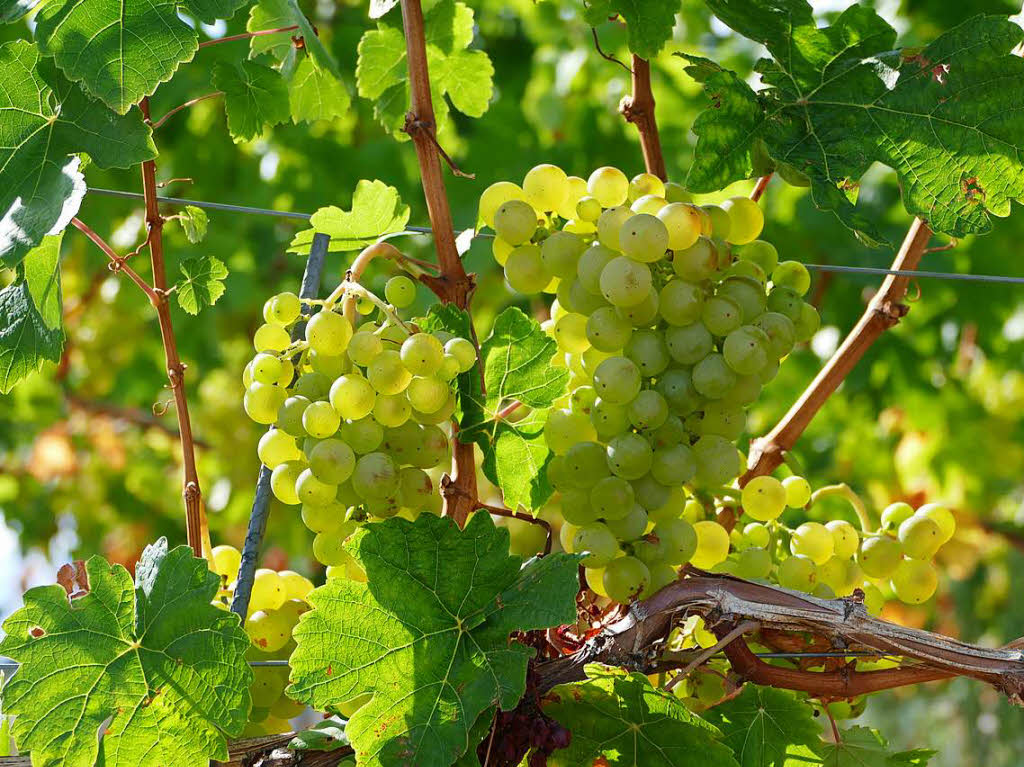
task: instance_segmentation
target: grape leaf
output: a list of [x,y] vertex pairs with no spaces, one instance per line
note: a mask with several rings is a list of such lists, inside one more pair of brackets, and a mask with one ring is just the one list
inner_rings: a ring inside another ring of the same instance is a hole
[[28,14],[39,2],[39,0],[0,0],[0,23],[9,23],[17,20]]
[[197,32],[178,15],[179,11],[206,23],[230,18],[247,0],[149,0],[144,3],[126,3],[119,0],[66,0],[45,3],[37,18],[36,37],[40,52],[51,57],[69,79],[82,83],[83,89],[123,115],[144,97],[152,94],[160,83],[169,80],[179,65],[192,59],[198,47]]
[[367,583],[332,578],[308,597],[313,609],[302,617],[293,634],[298,645],[291,658],[292,682],[287,694],[322,711],[369,692],[374,697],[354,714],[345,727],[361,766],[415,765],[419,767],[448,767],[474,744],[468,736],[481,715],[497,704],[506,710],[516,705],[525,688],[526,664],[534,650],[508,639],[512,632],[551,627],[574,619],[578,556],[558,554],[526,562],[508,554],[508,530],[496,528],[487,513],[476,513],[461,531],[452,521],[424,513],[414,523],[398,517],[362,527],[345,546],[366,572]]
[[267,51],[280,61],[284,61],[287,57],[288,50],[294,47],[291,41],[291,35],[303,37],[303,45],[318,70],[331,74],[336,79],[341,80],[341,74],[336,61],[319,38],[316,31],[302,12],[296,0],[261,0],[252,7],[247,24],[247,31],[256,31],[294,26],[299,28],[290,34],[270,35],[253,37],[250,41],[250,56],[255,56]]
[[1011,53],[1024,37],[1024,29],[1002,17],[976,17],[944,34],[923,49],[894,50],[897,33],[871,8],[853,4],[829,27],[817,28],[811,6],[804,0],[708,0],[713,13],[739,33],[765,44],[772,56],[758,63],[765,89],[756,93],[734,73],[697,58],[687,70],[702,82],[712,104],[694,124],[699,143],[686,183],[695,193],[721,188],[738,179],[753,177],[756,154],[763,149],[786,175],[791,172],[809,177],[814,204],[833,213],[871,245],[882,241],[881,235],[855,203],[860,179],[875,161],[895,169],[907,212],[925,218],[934,230],[958,237],[991,229],[991,216],[1007,216],[1013,200],[1024,199],[1024,132],[1019,118],[1024,92],[1005,84],[1024,80],[1024,61]]
[[544,410],[565,393],[569,375],[565,368],[552,366],[551,361],[557,351],[557,344],[541,329],[539,324],[512,306],[497,317],[491,335],[481,345],[486,396],[478,386],[462,392],[461,403],[463,414],[459,436],[462,441],[476,441],[484,452],[484,469],[487,476],[501,488],[507,505],[511,508],[521,505],[530,510],[538,509],[552,493],[544,468],[550,454],[542,435],[545,413],[534,413],[518,421],[494,418],[502,407],[515,400],[533,409]]
[[[460,113],[479,118],[487,109],[493,89],[493,66],[487,54],[478,50],[467,50],[473,39],[474,11],[466,5],[452,0],[442,0],[424,14],[424,31],[427,48],[427,60],[438,129],[443,126],[449,116],[445,94]],[[378,21],[378,29],[365,31],[359,44],[356,74],[358,95],[374,102],[375,115],[385,127],[400,138],[405,136],[402,130],[410,101],[405,40],[398,18]]]
[[822,767],[897,767],[911,765],[926,766],[934,752],[924,750],[919,750],[895,753],[889,751],[887,742],[877,731],[867,727],[857,726],[840,732],[840,743],[822,743],[817,750],[820,757]]
[[[169,764],[196,767],[229,757],[225,735],[239,735],[249,714],[251,673],[244,657],[250,643],[236,616],[211,605],[221,581],[184,545],[168,551],[165,538],[146,548],[137,566],[135,586],[127,570],[95,556],[86,561],[89,593],[70,601],[63,587],[55,585],[32,588],[24,595],[25,606],[5,621],[0,653],[20,663],[19,671],[5,684],[4,697],[8,712],[15,715],[14,734],[20,749],[31,751],[33,766],[90,767],[98,760],[107,767],[156,767]],[[96,736],[109,717],[101,739]]]
[[675,15],[679,12],[681,4],[680,0],[599,0],[588,5],[584,13],[586,22],[595,27],[616,15],[626,22],[627,43],[631,52],[643,58],[649,59],[655,57],[672,37],[675,20]]
[[315,232],[321,232],[331,236],[330,252],[346,252],[360,249],[379,240],[384,235],[402,231],[409,220],[410,208],[402,202],[397,190],[381,181],[360,180],[354,192],[351,211],[344,211],[335,205],[318,209],[311,217],[312,228],[301,231],[293,238],[288,252],[308,255]]
[[39,246],[30,251],[18,268],[17,280],[0,291],[0,393],[7,394],[15,384],[40,368],[46,359],[58,363],[63,349],[62,304],[59,265],[59,254],[62,235],[53,235],[45,238]]
[[318,69],[309,55],[301,55],[293,49],[280,70],[287,84],[291,118],[294,123],[330,120],[343,115],[348,111],[351,103],[350,95],[343,82],[324,70]]
[[575,767],[579,765],[618,764],[642,765],[646,767],[686,767],[697,764],[737,767],[729,748],[719,742],[720,732],[715,727],[691,712],[671,693],[655,688],[643,674],[597,664],[587,664],[585,681],[560,685],[552,689],[542,700],[543,711],[572,732],[569,748],[556,751],[548,758],[549,767]]
[[238,63],[218,62],[214,65],[212,75],[214,86],[225,93],[225,104],[230,135],[236,142],[250,140],[262,134],[264,127],[287,121],[290,117],[288,89],[279,72],[256,61],[243,61]]
[[79,158],[68,156],[86,152],[100,168],[126,167],[157,156],[149,128],[142,123],[139,113],[121,118],[87,97],[78,87],[63,77],[50,60],[40,58],[38,48],[23,40],[0,45],[0,125],[4,126],[0,150],[0,257],[3,266],[14,267],[29,249],[39,244],[45,235],[60,232],[76,214],[86,189]]
[[207,234],[208,226],[208,217],[205,211],[201,208],[190,205],[186,205],[180,214],[179,220],[183,230],[189,242],[195,244],[203,240]]
[[177,298],[179,306],[189,314],[196,315],[204,308],[215,304],[225,290],[223,280],[230,274],[223,262],[213,256],[203,255],[183,260],[180,265],[182,278],[177,285]]
[[469,746],[464,754],[454,763],[453,767],[481,767],[481,762],[477,748],[489,734],[493,723],[496,709],[486,711],[479,716],[476,723],[469,732],[468,741]]
[[782,767],[792,746],[814,746],[820,743],[821,728],[815,720],[810,706],[790,692],[747,683],[738,697],[710,709],[704,715],[705,719],[718,727],[723,734],[722,741],[733,750],[735,757],[742,767]]
[[297,732],[288,744],[288,748],[294,751],[310,750],[315,751],[334,751],[350,745],[344,730],[345,722],[335,717],[331,717],[314,724],[310,728]]

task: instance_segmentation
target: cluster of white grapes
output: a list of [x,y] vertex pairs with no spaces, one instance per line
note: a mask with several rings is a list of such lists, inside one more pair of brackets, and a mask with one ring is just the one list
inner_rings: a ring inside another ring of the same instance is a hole
[[480,198],[480,220],[495,230],[493,252],[511,286],[522,293],[555,293],[548,330],[557,343],[570,373],[570,396],[548,415],[544,436],[554,456],[546,469],[567,524],[560,535],[566,549],[586,552],[587,581],[594,591],[622,602],[650,593],[676,577],[676,569],[708,548],[701,526],[693,526],[682,515],[692,490],[711,491],[734,481],[741,471],[742,457],[735,443],[745,429],[745,412],[797,342],[808,340],[819,327],[817,311],[801,299],[811,283],[806,267],[794,261],[780,261],[773,245],[757,239],[764,224],[758,203],[741,196],[719,205],[694,205],[683,188],[643,173],[630,180],[617,168],[600,167],[586,179],[568,176],[554,165],[539,165],[528,172],[521,186],[508,182],[493,183]]
[[[296,572],[287,570],[281,571],[262,568],[256,570],[244,627],[252,643],[247,655],[248,661],[287,660],[296,646],[291,633],[301,615],[309,609],[306,599],[314,587],[313,582]],[[287,697],[284,692],[288,682],[288,667],[284,665],[256,665],[252,667],[254,678],[250,691],[253,705],[244,737],[250,737],[291,731],[289,720],[305,711],[305,706]],[[229,545],[219,545],[211,551],[211,569],[221,577],[222,587],[214,604],[228,610],[234,595],[241,556],[237,549]]]
[[[269,298],[264,308],[265,323],[254,333],[256,354],[243,373],[245,411],[255,422],[274,426],[259,441],[258,456],[271,471],[272,494],[284,504],[301,505],[301,519],[314,534],[313,553],[317,560],[333,569],[329,575],[361,576],[342,545],[361,521],[403,514],[411,519],[423,511],[439,512],[441,501],[428,470],[447,465],[449,458],[449,421],[455,409],[456,377],[476,365],[476,348],[471,341],[442,332],[426,333],[399,317],[397,310],[410,306],[415,298],[415,284],[404,275],[387,281],[384,302],[356,285],[343,283],[307,322],[302,338],[293,342],[289,329],[303,320],[301,299],[288,292]],[[358,327],[334,307],[348,293],[360,296],[360,311],[377,312],[377,318],[366,318]]]

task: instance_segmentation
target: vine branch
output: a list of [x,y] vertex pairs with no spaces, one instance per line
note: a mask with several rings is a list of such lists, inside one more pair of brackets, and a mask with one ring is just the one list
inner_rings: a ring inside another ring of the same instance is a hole
[[202,48],[235,41],[248,39],[256,37],[292,31],[299,29],[298,24],[289,26],[265,30],[252,31],[224,37],[209,40],[201,42],[198,47]]
[[[770,473],[782,463],[784,453],[792,448],[816,414],[853,369],[864,354],[884,332],[898,323],[910,308],[903,302],[909,281],[907,276],[889,275],[868,305],[859,321],[817,376],[780,421],[766,436],[752,441],[749,455],[748,470],[740,480],[741,485],[758,476]],[[892,265],[891,270],[915,270],[925,252],[932,233],[927,223],[918,217],[911,225]]]
[[[173,108],[156,121],[152,123],[151,127],[154,132],[160,128],[170,117],[179,112],[205,100],[225,95],[222,91],[215,91],[189,100]],[[157,187],[162,187],[166,184],[160,183]]]
[[[440,269],[439,276],[422,275],[420,279],[445,303],[452,303],[461,309],[468,309],[475,282],[465,271],[457,250],[451,213],[437,150],[435,117],[430,88],[421,0],[400,0],[406,44],[411,98],[405,129],[415,146],[422,184]],[[462,527],[473,509],[472,502],[477,497],[475,457],[473,443],[462,443],[454,436],[452,480],[459,492],[445,497],[443,513]]]
[[651,86],[650,63],[646,60],[634,54],[632,61],[631,77],[632,81],[632,95],[625,96],[620,103],[619,110],[627,122],[636,125],[640,138],[646,170],[664,181],[668,179],[655,114],[655,102]]

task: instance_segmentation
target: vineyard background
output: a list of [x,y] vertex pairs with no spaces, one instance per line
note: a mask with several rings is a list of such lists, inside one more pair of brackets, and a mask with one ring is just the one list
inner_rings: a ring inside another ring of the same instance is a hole
[[[887,618],[994,645],[1018,636],[1024,613],[1014,585],[1024,579],[1024,427],[1024,287],[918,279],[911,286],[922,298],[896,332],[885,334],[811,425],[796,450],[813,485],[847,481],[881,507],[891,501],[942,498],[957,510],[961,532],[939,557],[944,576],[938,599],[921,610],[891,605]],[[169,395],[152,311],[80,235],[64,242],[65,318],[69,335],[64,361],[0,399],[0,616],[14,611],[25,587],[54,581],[54,564],[88,551],[129,566],[156,536],[184,541],[173,413],[161,416]],[[467,120],[452,112],[439,141],[475,180],[451,179],[448,186],[457,229],[473,225],[479,193],[496,179],[517,178],[538,162],[552,162],[579,174],[603,163],[643,170],[636,132],[616,113],[620,98],[629,91],[629,72],[597,55],[578,3],[483,0],[475,5],[479,39],[495,65],[496,94],[483,118]],[[241,377],[263,296],[297,285],[304,260],[284,252],[301,220],[211,210],[209,235],[201,245],[190,245],[178,227],[168,227],[169,249],[212,252],[230,268],[225,295],[199,319],[174,309],[180,353],[189,367],[194,426],[213,540],[242,544],[256,476],[255,444],[261,432],[240,410]],[[190,177],[160,190],[165,195],[306,213],[330,202],[347,208],[357,180],[378,178],[398,188],[417,225],[427,223],[412,146],[398,147],[374,119],[372,102],[354,97],[352,111],[332,123],[274,128],[255,141],[235,145],[223,129],[223,105],[214,99],[174,116],[159,130],[162,177]],[[964,679],[876,696],[866,718],[883,727],[894,746],[939,748],[934,765],[1010,767],[1024,749],[1019,717],[995,691]],[[748,72],[761,51],[711,18],[702,2],[684,1],[673,41],[651,65],[661,138],[670,179],[683,180],[695,140],[688,128],[707,100],[671,52],[682,50],[710,55],[736,71]],[[816,273],[812,295],[822,312],[823,328],[810,346],[795,353],[752,412],[748,431],[761,434],[778,420],[858,317],[878,277]],[[806,191],[774,182],[765,196],[766,234],[784,256],[812,263],[886,267],[892,253],[866,250],[835,218],[814,210]],[[1024,237],[1024,216],[996,221],[994,233],[927,256],[922,268],[1024,277],[1024,266],[1015,256]],[[975,13],[1021,10],[1005,0],[876,2],[909,46],[925,41]],[[352,86],[358,40],[367,26],[364,7],[323,2],[311,15]],[[115,247],[126,251],[142,238],[143,216],[139,202],[89,193],[81,214]],[[310,534],[277,504],[269,516],[267,565],[317,573],[309,551]],[[519,299],[505,288],[486,241],[477,240],[466,257],[466,267],[480,276],[474,306],[482,335],[498,311]],[[884,170],[866,178],[860,197],[889,240],[899,241],[907,223],[893,174]],[[226,46],[200,51],[202,66],[187,67],[152,100],[156,115],[208,89],[206,74]],[[90,182],[102,188],[136,190],[136,172],[90,170]],[[603,52],[625,58],[625,32],[605,24],[599,41]],[[230,22],[201,30],[208,39],[244,30],[244,13]],[[325,273],[339,278],[350,256],[331,255]],[[0,41],[28,36],[24,24],[0,27]],[[427,237],[403,239],[412,256],[430,246]],[[824,20],[847,2],[814,2]],[[381,289],[386,271],[370,267],[368,286]],[[421,286],[421,306],[431,298]]]

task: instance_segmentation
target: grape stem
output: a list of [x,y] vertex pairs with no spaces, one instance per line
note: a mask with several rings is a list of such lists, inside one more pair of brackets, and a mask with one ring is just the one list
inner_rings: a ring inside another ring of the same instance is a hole
[[756,202],[760,201],[774,173],[768,173],[767,175],[760,177],[750,195],[750,199]]
[[[909,308],[904,302],[909,281],[906,275],[889,275],[868,305],[859,321],[817,376],[781,420],[766,436],[752,441],[749,454],[748,470],[740,480],[741,487],[757,476],[769,474],[782,463],[785,452],[791,449],[820,409],[853,369],[864,354],[883,333],[897,324],[908,312]],[[932,233],[930,228],[924,220],[917,218],[911,225],[891,267],[896,272],[916,269],[925,252]]]
[[863,499],[846,483],[840,483],[819,488],[810,497],[809,508],[822,498],[833,497],[839,497],[849,502],[858,517],[862,532],[867,533],[873,533],[876,529]]
[[667,173],[656,120],[654,95],[652,91],[650,65],[646,59],[633,55],[631,72],[632,94],[623,97],[618,108],[626,121],[635,125],[639,133],[646,171],[658,177],[663,181],[667,181]]

